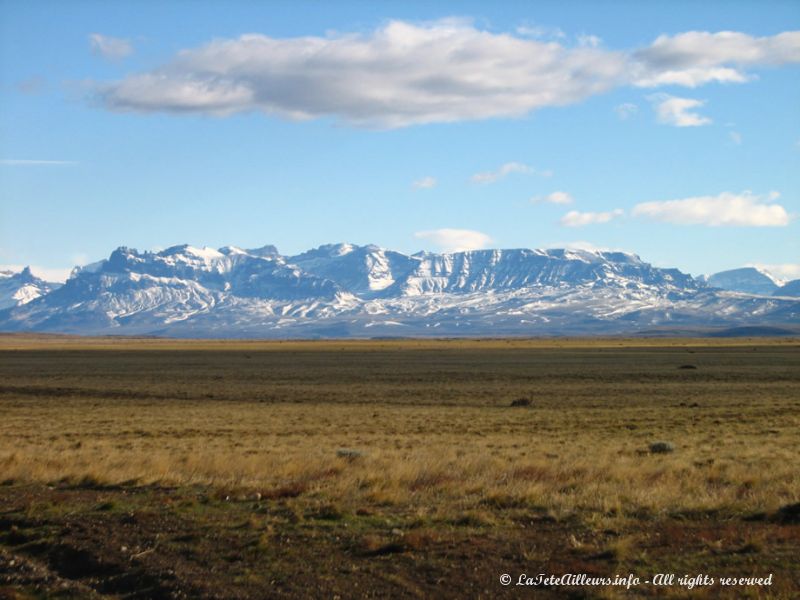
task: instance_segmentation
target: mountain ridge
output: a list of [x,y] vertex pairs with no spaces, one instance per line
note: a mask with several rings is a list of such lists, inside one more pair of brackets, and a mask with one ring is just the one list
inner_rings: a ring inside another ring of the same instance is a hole
[[712,326],[723,327],[794,325],[800,323],[800,301],[782,296],[767,297],[714,287],[679,270],[654,267],[635,254],[567,249],[503,249],[409,255],[372,245],[326,244],[293,256],[285,256],[269,245],[254,249],[227,246],[217,249],[180,244],[155,253],[120,246],[106,259],[75,269],[65,284],[24,303],[0,310],[0,330],[98,334],[168,335],[182,337],[332,337],[398,335],[542,335],[623,333],[656,327]]

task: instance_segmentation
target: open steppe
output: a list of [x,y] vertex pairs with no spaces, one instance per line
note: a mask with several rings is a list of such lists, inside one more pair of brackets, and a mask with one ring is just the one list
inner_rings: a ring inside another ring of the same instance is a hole
[[[159,598],[452,597],[710,597],[796,598],[800,592],[800,344],[797,338],[385,340],[271,342],[5,335],[0,344],[0,598],[84,597]],[[529,588],[500,585],[500,574],[547,574],[636,575],[644,581],[657,574],[773,577],[772,586],[725,588],[639,585],[629,590],[600,586]],[[674,451],[654,454],[650,446],[667,441]]]

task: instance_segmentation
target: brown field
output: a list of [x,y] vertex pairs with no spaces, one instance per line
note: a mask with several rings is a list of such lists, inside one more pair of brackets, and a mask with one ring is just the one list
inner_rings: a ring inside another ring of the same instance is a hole
[[[800,339],[633,339],[334,341],[309,342],[193,341],[0,335],[0,598],[255,598],[552,597],[795,598],[800,596]],[[774,577],[771,586],[685,588],[681,586],[505,588],[498,582],[500,574],[548,574],[635,575],[646,581],[656,574]],[[670,442],[673,453],[651,453],[650,443]],[[514,400],[529,400],[529,406],[510,407]]]

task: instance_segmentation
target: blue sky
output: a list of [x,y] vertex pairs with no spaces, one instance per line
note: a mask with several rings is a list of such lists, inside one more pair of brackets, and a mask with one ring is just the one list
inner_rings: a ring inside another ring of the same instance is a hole
[[73,266],[105,257],[120,244],[149,250],[177,244],[253,247],[274,243],[286,255],[331,242],[373,243],[401,251],[570,246],[631,250],[654,264],[700,274],[751,264],[770,265],[778,276],[800,278],[800,5],[796,2],[503,2],[499,3],[233,2],[0,2],[0,266],[30,265],[52,278]]

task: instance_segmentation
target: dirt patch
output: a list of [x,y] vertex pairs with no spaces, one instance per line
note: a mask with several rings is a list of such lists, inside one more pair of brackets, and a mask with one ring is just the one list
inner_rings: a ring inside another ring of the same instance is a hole
[[[296,499],[251,501],[215,500],[213,491],[193,488],[173,489],[153,487],[104,490],[34,486],[7,486],[0,488],[2,524],[16,530],[17,536],[0,537],[0,592],[11,598],[29,593],[68,598],[97,598],[110,595],[138,599],[186,598],[217,599],[337,597],[346,598],[446,598],[514,596],[515,589],[498,584],[500,574],[543,573],[579,573],[610,577],[622,569],[636,573],[700,570],[718,575],[759,575],[758,563],[768,564],[775,579],[771,597],[790,598],[799,572],[795,557],[800,544],[800,526],[766,520],[756,522],[711,520],[707,518],[632,522],[627,531],[595,531],[578,518],[559,520],[519,515],[513,526],[493,527],[470,523],[460,526],[432,523],[422,529],[413,519],[400,528],[386,526],[385,521],[404,522],[401,514],[385,513],[378,519],[376,507],[361,516],[338,514],[336,520],[312,515],[287,518]],[[587,597],[585,588],[536,588],[536,598]],[[98,506],[111,502],[114,508],[98,511]],[[640,589],[635,594],[648,597],[649,591]]]

